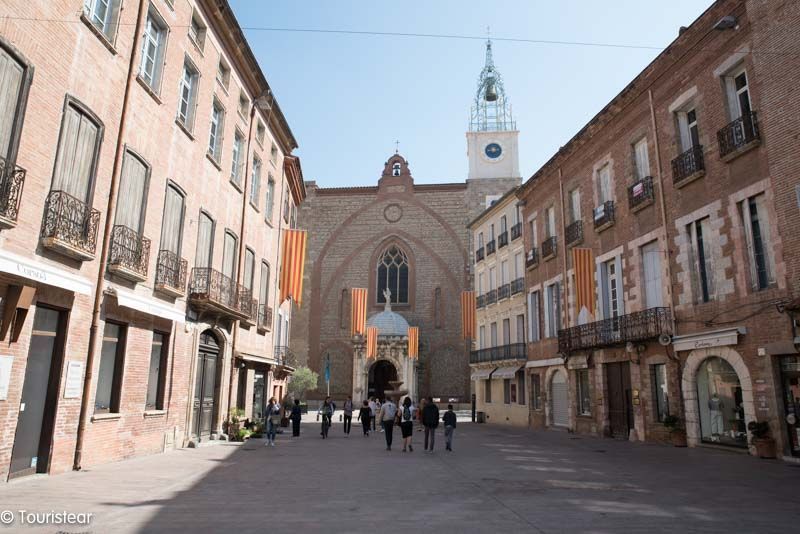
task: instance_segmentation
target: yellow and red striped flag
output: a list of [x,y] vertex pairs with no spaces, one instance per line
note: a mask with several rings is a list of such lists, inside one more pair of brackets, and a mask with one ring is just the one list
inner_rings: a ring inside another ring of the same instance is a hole
[[415,359],[418,358],[419,332],[418,327],[408,327],[408,356]]
[[285,229],[283,235],[283,242],[281,263],[280,284],[280,303],[291,297],[300,307],[302,298],[303,279],[307,239],[307,232],[303,230],[297,230]]
[[359,288],[351,288],[351,336],[360,335],[364,335],[366,326],[367,296],[367,289]]
[[378,331],[376,327],[367,327],[366,330],[367,343],[366,348],[366,355],[367,359],[375,358],[377,354],[377,339]]
[[464,339],[475,339],[476,327],[476,297],[474,291],[463,291],[461,295],[462,327],[463,335]]
[[593,316],[595,312],[596,299],[595,282],[595,263],[592,249],[588,248],[573,248],[572,251],[576,291],[576,308],[578,316],[585,307],[589,315]]

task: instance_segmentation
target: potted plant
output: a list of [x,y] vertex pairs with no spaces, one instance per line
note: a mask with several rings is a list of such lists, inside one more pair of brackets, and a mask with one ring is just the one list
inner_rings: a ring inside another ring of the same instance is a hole
[[669,431],[672,443],[676,447],[687,447],[687,441],[686,432],[683,426],[681,419],[673,415],[668,415],[663,419],[663,424],[667,429]]
[[244,416],[244,410],[239,408],[232,408],[229,414],[229,418],[227,432],[231,439],[235,438],[239,432],[241,428],[241,420]]
[[769,423],[765,421],[751,421],[747,427],[752,436],[751,443],[755,446],[757,454],[760,458],[765,458],[772,459],[776,458],[776,441],[771,437]]

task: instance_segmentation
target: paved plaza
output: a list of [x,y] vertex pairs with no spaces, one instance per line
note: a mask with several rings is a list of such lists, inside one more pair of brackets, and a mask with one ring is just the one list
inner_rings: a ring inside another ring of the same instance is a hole
[[440,428],[435,454],[422,452],[422,432],[416,432],[414,453],[402,453],[397,431],[392,452],[386,452],[382,433],[364,439],[355,425],[348,439],[336,424],[328,441],[320,439],[318,425],[308,422],[300,439],[280,434],[275,448],[265,448],[262,440],[189,449],[105,465],[82,472],[21,480],[0,486],[0,508],[5,510],[62,511],[94,514],[90,526],[33,528],[17,524],[0,528],[0,532],[309,532],[462,532],[794,532],[800,524],[797,490],[800,485],[800,466],[752,458],[739,453],[712,449],[680,449],[577,436],[563,432],[533,432],[521,429],[463,423],[458,426],[454,453],[446,453]]

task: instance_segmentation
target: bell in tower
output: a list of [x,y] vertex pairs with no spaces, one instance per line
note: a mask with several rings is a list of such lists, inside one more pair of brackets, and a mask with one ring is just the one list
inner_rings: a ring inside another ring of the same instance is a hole
[[493,102],[497,101],[498,97],[495,85],[494,77],[489,77],[486,82],[485,99],[488,102]]

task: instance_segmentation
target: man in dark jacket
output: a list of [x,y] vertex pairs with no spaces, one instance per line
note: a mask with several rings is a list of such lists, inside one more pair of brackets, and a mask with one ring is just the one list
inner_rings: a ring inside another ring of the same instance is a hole
[[428,397],[427,401],[428,401],[423,409],[422,421],[425,428],[424,442],[425,450],[428,451],[433,452],[434,448],[435,430],[438,426],[439,422],[439,412],[438,407],[434,403],[432,397]]
[[456,415],[453,411],[453,406],[449,403],[448,408],[443,417],[443,421],[445,426],[445,430],[446,450],[452,452],[452,444],[453,434],[456,427]]

